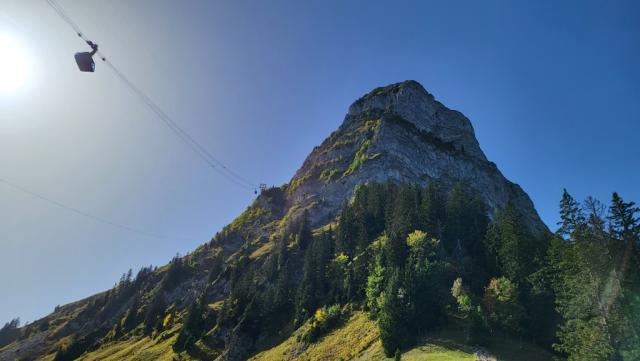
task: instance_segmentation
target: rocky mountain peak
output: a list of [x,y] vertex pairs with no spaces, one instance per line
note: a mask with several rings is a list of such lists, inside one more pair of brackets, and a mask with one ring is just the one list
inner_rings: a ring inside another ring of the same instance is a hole
[[357,185],[369,182],[382,183],[390,182],[423,185],[435,180],[446,189],[460,182],[464,182],[473,190],[481,194],[488,208],[490,218],[494,218],[500,209],[511,203],[523,214],[530,229],[536,233],[547,231],[527,194],[517,185],[507,180],[493,163],[488,161],[480,147],[469,119],[459,112],[448,108],[439,102],[416,81],[410,80],[374,89],[354,102],[350,107],[341,126],[310,154],[287,186],[289,213],[295,216],[304,210],[308,210],[313,222],[319,225],[334,218],[340,208],[351,196]]
[[470,121],[462,113],[449,109],[436,100],[421,84],[413,80],[408,80],[399,83],[377,88],[360,98],[351,105],[347,114],[347,119],[355,119],[360,114],[376,110],[383,110],[389,113],[395,113],[421,130],[432,134],[443,141],[452,143],[459,149],[482,160],[487,160],[475,137],[475,133]]

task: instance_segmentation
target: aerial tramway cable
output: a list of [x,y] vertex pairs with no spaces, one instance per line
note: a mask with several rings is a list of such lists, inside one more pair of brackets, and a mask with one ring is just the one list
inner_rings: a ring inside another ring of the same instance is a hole
[[167,240],[173,240],[184,241],[188,239],[185,237],[173,237],[161,235],[139,229],[119,223],[103,218],[55,200],[33,191],[27,188],[4,179],[0,178],[0,182],[14,189],[31,196],[68,211],[100,223],[106,224],[116,228],[119,228],[126,231],[139,234],[148,237]]
[[[132,81],[119,69],[99,51],[95,51],[95,55],[97,55],[131,91],[135,93],[140,99],[169,129],[212,169],[226,179],[231,182],[242,188],[256,191],[257,184],[248,180],[232,170],[216,158],[191,136],[184,130],[165,112],[141,89]],[[46,0],[48,4],[76,33],[80,38],[93,47],[93,42],[88,39],[77,24],[55,0]]]

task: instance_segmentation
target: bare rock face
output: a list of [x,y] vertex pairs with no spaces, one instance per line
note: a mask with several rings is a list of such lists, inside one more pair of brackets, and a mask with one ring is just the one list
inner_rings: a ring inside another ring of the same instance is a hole
[[413,124],[421,131],[430,133],[444,142],[450,142],[457,150],[463,150],[467,154],[482,160],[487,160],[480,148],[470,121],[462,113],[449,109],[434,99],[433,95],[429,93],[418,83],[414,81],[406,81],[381,88],[378,88],[356,101],[350,107],[346,118],[352,116],[356,118],[361,114],[373,111],[382,110],[387,113],[394,113]]
[[517,185],[507,180],[493,163],[487,160],[479,145],[470,121],[461,113],[447,108],[439,102],[416,81],[406,81],[373,90],[356,101],[351,105],[342,125],[309,155],[288,186],[290,204],[301,209],[308,209],[315,224],[321,224],[333,218],[344,202],[349,199],[357,185],[369,182],[385,183],[392,182],[425,185],[431,181],[437,181],[447,189],[459,182],[465,182],[474,190],[481,194],[489,209],[489,216],[493,219],[498,211],[510,202],[523,214],[531,231],[538,233],[547,231],[527,194]]

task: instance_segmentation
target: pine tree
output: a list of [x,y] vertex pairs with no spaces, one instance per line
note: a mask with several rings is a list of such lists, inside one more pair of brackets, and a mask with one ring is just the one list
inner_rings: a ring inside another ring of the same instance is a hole
[[204,323],[203,315],[204,313],[204,297],[200,297],[193,302],[192,302],[187,311],[185,319],[179,334],[173,346],[174,351],[180,352],[178,351],[188,350],[192,348],[197,340],[199,339],[204,331],[203,327]]
[[506,208],[499,213],[497,219],[495,227],[491,229],[490,235],[495,238],[489,241],[491,249],[496,253],[498,264],[499,272],[512,280],[522,280],[534,271],[534,262],[536,254],[542,250],[536,248],[534,244],[535,240],[528,231],[522,220],[521,216],[513,206],[512,204],[508,204]]
[[0,348],[1,348],[17,339],[21,333],[19,328],[20,324],[20,318],[15,318],[10,321],[6,323],[0,330]]
[[429,234],[434,235],[441,240],[443,236],[442,229],[445,218],[445,203],[435,182],[430,182],[427,187],[423,190],[421,199],[422,199],[420,206],[421,225]]
[[410,232],[418,228],[420,224],[419,210],[420,196],[419,190],[413,186],[401,186],[398,190],[393,203],[392,216],[387,220],[390,222],[387,226],[387,231],[392,238],[397,238],[404,240],[408,234]]
[[356,238],[358,234],[358,230],[357,230],[355,213],[351,205],[345,204],[340,212],[338,225],[336,231],[336,245],[335,249],[337,253],[343,253],[351,258],[354,255],[355,251]]
[[154,296],[149,306],[145,315],[144,322],[144,333],[149,336],[153,331],[160,324],[161,320],[164,316],[164,314],[166,307],[164,296],[164,293],[159,289]]
[[446,205],[446,214],[444,238],[444,247],[450,254],[454,254],[455,249],[459,244],[465,253],[475,260],[483,260],[485,256],[484,252],[483,241],[489,223],[486,208],[482,200],[479,195],[470,191],[464,183],[458,183],[451,189]]
[[307,249],[307,248],[311,243],[313,239],[310,222],[308,210],[305,209],[303,213],[302,217],[297,234],[297,238],[299,247],[303,250]]
[[560,227],[557,231],[558,234],[564,237],[569,236],[575,231],[585,224],[585,219],[580,206],[578,202],[570,195],[566,189],[564,189],[560,203],[560,213],[561,221],[557,223]]
[[405,290],[402,288],[400,270],[394,269],[390,276],[382,296],[380,312],[378,318],[378,325],[380,333],[380,337],[385,353],[387,357],[392,357],[397,349],[401,349],[406,343],[410,342],[411,338],[406,328],[407,322],[404,305],[405,301]]
[[302,281],[298,289],[296,300],[296,304],[295,321],[296,325],[301,325],[313,312],[317,307],[316,299],[317,287],[315,269],[316,271],[316,260],[313,253],[313,249],[309,249],[305,254],[304,259]]
[[406,242],[409,248],[407,259],[404,268],[404,282],[406,290],[406,310],[409,321],[407,325],[413,334],[420,334],[436,326],[444,307],[444,298],[440,289],[444,279],[444,271],[443,252],[439,241],[430,237],[424,232],[417,230],[408,235]]
[[[552,241],[549,251],[549,263],[552,270],[552,284],[556,299],[556,306],[562,320],[557,333],[558,341],[554,346],[556,350],[567,354],[569,361],[586,360],[609,360],[614,354],[611,331],[612,324],[607,300],[615,300],[613,293],[615,283],[611,283],[611,258],[607,256],[607,243],[598,238],[601,233],[599,229],[587,224],[581,210],[580,204],[576,202],[565,192],[561,205],[562,231],[558,232],[556,239]],[[566,242],[562,237],[568,235],[570,242]]]
[[614,191],[612,198],[610,209],[610,214],[608,218],[610,222],[609,232],[614,239],[618,241],[623,245],[622,249],[629,249],[629,254],[632,254],[640,239],[640,218],[637,217],[637,213],[640,212],[640,208],[636,207],[634,202],[626,202]]
[[126,314],[123,320],[122,325],[125,331],[131,330],[139,323],[138,314],[140,306],[140,302],[139,297],[134,297],[133,301]]
[[640,208],[636,207],[634,202],[625,202],[617,193],[613,193],[611,205],[609,209],[609,232],[612,240],[610,246],[613,257],[613,270],[609,278],[608,282],[613,284],[612,290],[605,299],[604,306],[604,312],[608,319],[609,329],[612,335],[616,356],[624,360],[640,358],[640,296],[640,256],[638,252],[640,241],[640,220],[638,216]]
[[380,304],[382,300],[380,296],[385,289],[387,277],[387,269],[384,256],[384,245],[388,240],[387,234],[382,234],[370,247],[370,250],[373,254],[373,261],[370,269],[365,293],[366,295],[366,305],[371,315],[377,316],[380,310],[381,306]]

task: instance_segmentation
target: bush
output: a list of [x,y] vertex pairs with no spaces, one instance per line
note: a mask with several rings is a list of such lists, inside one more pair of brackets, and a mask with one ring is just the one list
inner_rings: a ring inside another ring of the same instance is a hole
[[309,329],[302,335],[302,340],[309,343],[315,341],[329,330],[335,325],[342,315],[340,307],[336,304],[328,307],[324,306],[316,310]]

